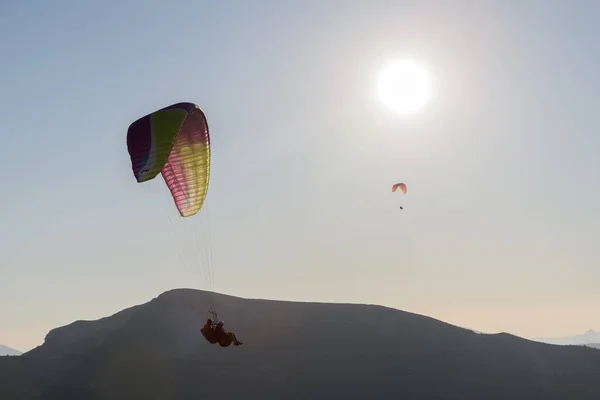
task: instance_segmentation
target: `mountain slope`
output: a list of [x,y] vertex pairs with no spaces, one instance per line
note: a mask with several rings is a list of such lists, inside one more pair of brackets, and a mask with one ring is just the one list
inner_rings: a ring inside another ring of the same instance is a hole
[[217,396],[221,399],[238,398],[252,399],[363,398],[458,399],[596,399],[600,398],[600,352],[590,348],[554,346],[522,339],[508,334],[482,335],[427,317],[378,306],[345,304],[303,303],[243,299],[221,295],[213,295],[217,307],[228,328],[234,329],[244,346],[223,348],[209,345],[199,334],[211,294],[199,291],[181,289],[167,292],[147,303],[97,321],[78,322],[50,332],[43,345],[17,358],[21,363],[0,362],[0,394],[0,398],[79,399],[146,399],[153,398],[196,399],[202,396]]
[[0,345],[0,356],[17,356],[23,354],[20,351],[1,344]]

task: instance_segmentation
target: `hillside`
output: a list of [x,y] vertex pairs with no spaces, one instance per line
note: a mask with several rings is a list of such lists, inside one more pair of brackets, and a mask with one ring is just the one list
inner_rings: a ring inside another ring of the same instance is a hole
[[0,356],[17,356],[22,354],[22,352],[20,351],[1,344],[0,345]]
[[50,331],[43,345],[19,357],[0,358],[0,398],[23,399],[196,399],[202,396],[217,396],[221,399],[316,399],[393,398],[433,400],[526,399],[600,399],[600,351],[577,346],[555,346],[527,340],[507,334],[486,335],[453,326],[431,318],[379,306],[346,304],[304,303],[244,299],[222,295],[213,295],[220,315],[244,343],[241,347],[222,348],[209,345],[199,334],[211,294],[200,291],[181,289],[167,292],[149,302],[97,321],[81,321]]

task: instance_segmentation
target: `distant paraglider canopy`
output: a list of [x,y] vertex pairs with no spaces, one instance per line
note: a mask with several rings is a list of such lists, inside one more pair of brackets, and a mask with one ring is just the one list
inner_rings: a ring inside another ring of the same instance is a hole
[[406,194],[407,190],[407,188],[405,184],[403,183],[396,183],[398,184],[394,184],[392,188],[392,192],[396,192],[399,187],[403,193]]

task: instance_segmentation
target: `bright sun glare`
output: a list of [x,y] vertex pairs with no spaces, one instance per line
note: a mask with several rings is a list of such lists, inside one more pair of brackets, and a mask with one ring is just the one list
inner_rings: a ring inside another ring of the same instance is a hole
[[386,65],[379,75],[378,88],[378,95],[384,105],[394,112],[401,114],[409,114],[417,112],[425,105],[432,95],[432,80],[427,70],[413,60],[401,60],[392,62]]

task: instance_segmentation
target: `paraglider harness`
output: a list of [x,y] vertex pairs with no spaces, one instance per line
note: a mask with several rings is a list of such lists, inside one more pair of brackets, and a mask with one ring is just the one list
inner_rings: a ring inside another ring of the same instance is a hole
[[218,323],[219,322],[217,313],[215,309],[211,306],[209,309],[209,311],[207,313],[208,318],[210,318],[212,322],[211,328],[215,329]]
[[[211,325],[209,329],[206,325],[201,329],[202,334],[209,343],[214,344],[218,343],[222,347],[226,347],[233,343],[235,347],[244,344],[238,340],[233,332],[229,332],[224,329],[224,325],[223,321],[219,321],[216,311],[211,307],[207,313],[207,315],[211,321]],[[208,330],[213,332],[206,331]]]
[[209,343],[214,344],[219,342],[215,334],[218,321],[218,317],[216,311],[211,307],[207,313],[207,317],[211,319],[211,323],[210,327],[204,326],[201,330],[202,334]]

